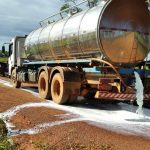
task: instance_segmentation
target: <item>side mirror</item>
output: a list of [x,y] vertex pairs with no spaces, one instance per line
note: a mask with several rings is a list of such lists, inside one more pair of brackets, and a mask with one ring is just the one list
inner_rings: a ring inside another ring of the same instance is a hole
[[5,46],[2,46],[2,53],[5,54]]

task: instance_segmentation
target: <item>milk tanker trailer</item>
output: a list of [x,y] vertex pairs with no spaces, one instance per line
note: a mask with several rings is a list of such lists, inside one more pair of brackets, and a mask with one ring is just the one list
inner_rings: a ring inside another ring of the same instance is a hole
[[32,83],[37,83],[38,85],[39,95],[43,98],[52,98],[53,101],[59,104],[62,104],[75,102],[78,96],[83,96],[87,98],[92,98],[118,100],[131,100],[135,99],[134,80],[134,71],[136,70],[140,75],[143,81],[145,89],[145,99],[150,99],[150,92],[149,88],[150,82],[149,78],[150,72],[140,65],[138,67],[134,67],[144,61],[148,54],[150,49],[150,15],[147,3],[143,0],[101,0],[98,5],[77,13],[72,13],[66,17],[54,22],[52,22],[33,31],[28,36],[22,37],[16,37],[10,42],[9,49],[9,73],[14,87],[19,88],[23,82]]

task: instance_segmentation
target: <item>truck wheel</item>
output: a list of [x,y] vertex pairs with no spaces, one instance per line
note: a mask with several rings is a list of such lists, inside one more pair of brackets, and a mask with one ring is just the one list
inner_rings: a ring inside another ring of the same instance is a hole
[[21,86],[21,82],[19,81],[17,81],[17,76],[16,69],[13,69],[11,76],[11,78],[12,84],[14,88],[20,88]]
[[47,99],[51,97],[50,90],[50,85],[48,81],[48,76],[44,70],[40,75],[39,77],[38,84],[38,88],[40,97],[44,99]]
[[69,87],[69,91],[68,89],[69,93],[69,98],[67,102],[68,104],[72,104],[76,102],[77,102],[77,98],[80,92],[80,88],[81,84],[78,82],[69,82],[65,83],[68,84],[65,86]]
[[70,96],[69,101],[68,99],[68,104],[72,104],[76,102],[77,100],[77,96]]
[[68,101],[69,95],[67,88],[63,82],[63,80],[60,73],[56,73],[53,78],[52,80],[51,87],[51,93],[53,101],[58,104],[64,104]]

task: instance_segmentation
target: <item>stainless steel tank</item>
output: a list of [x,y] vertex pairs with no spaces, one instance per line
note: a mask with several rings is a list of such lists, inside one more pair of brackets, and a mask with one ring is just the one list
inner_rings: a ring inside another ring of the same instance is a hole
[[25,42],[26,53],[29,59],[34,60],[45,60],[62,59],[79,58],[94,57],[105,56],[105,59],[114,64],[119,65],[128,65],[137,63],[143,60],[147,55],[150,49],[150,14],[145,0],[102,0],[98,6],[92,8],[61,20],[57,22],[50,24],[45,27],[42,27],[30,33]]

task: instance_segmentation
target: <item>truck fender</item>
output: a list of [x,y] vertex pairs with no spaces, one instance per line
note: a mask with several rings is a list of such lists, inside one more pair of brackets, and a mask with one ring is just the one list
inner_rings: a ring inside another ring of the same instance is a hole
[[41,72],[45,71],[48,76],[48,81],[50,76],[51,70],[51,68],[47,66],[43,66],[39,68],[38,73],[38,80],[39,78],[39,77],[41,73]]
[[64,67],[56,66],[58,67],[54,67],[51,71],[50,76],[50,82],[51,82],[53,77],[56,73],[60,73],[62,77],[63,82],[67,81],[68,82],[81,82],[81,78],[80,73],[78,70],[79,69],[68,67]]

